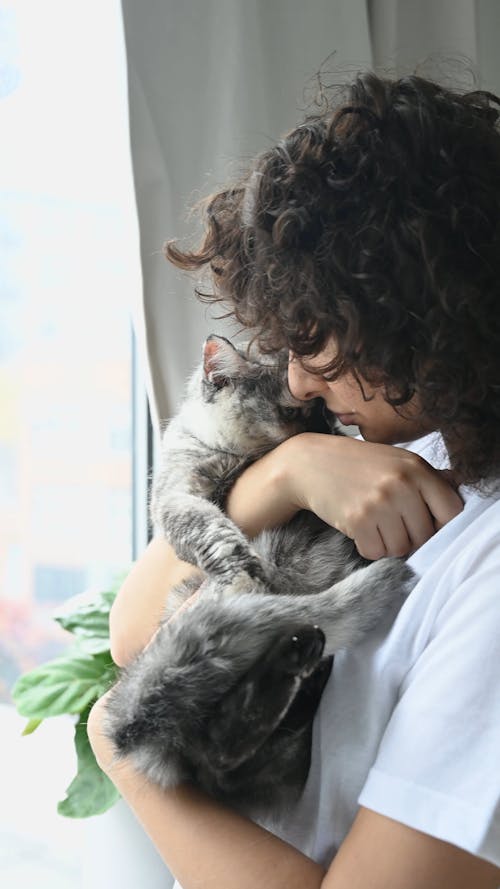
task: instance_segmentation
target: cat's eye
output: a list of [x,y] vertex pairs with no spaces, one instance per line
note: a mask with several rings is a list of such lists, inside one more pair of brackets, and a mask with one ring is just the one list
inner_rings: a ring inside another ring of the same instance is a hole
[[210,373],[208,380],[216,390],[222,389],[229,385],[230,381],[230,378],[220,373],[215,373]]

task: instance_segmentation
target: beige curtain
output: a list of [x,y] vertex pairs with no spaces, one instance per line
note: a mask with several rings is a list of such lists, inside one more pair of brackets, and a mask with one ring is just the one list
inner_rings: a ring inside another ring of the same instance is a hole
[[364,0],[228,0],[122,0],[129,85],[131,147],[140,230],[143,288],[136,307],[135,326],[146,369],[153,423],[168,417],[180,399],[186,375],[199,359],[201,343],[208,332],[229,330],[193,297],[195,281],[178,272],[161,256],[163,240],[195,232],[195,223],[186,219],[187,209],[199,197],[224,184],[242,162],[300,120],[305,88],[323,60],[335,50],[334,62],[349,62],[358,67],[371,64],[367,7]]
[[500,65],[498,61],[498,43],[500,36],[500,3],[495,0],[416,0],[367,0],[374,66],[378,68],[391,67],[401,75],[422,66],[428,76],[453,79],[459,76],[467,81],[467,65],[470,64],[469,81],[474,74],[485,88],[496,91],[500,90]]

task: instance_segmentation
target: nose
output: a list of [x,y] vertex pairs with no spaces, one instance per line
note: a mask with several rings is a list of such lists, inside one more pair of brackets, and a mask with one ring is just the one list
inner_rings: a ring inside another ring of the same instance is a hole
[[296,398],[300,400],[309,400],[323,396],[328,385],[322,376],[311,373],[304,369],[297,359],[291,358],[288,365],[288,383],[291,394]]

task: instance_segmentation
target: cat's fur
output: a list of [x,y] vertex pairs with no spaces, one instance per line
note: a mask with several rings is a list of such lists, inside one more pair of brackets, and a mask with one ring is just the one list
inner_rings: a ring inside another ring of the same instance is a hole
[[[246,465],[291,435],[309,428],[311,407],[293,399],[286,384],[286,363],[245,354],[220,337],[209,337],[204,348],[204,360],[190,381],[187,399],[163,435],[161,468],[154,485],[151,513],[156,526],[174,546],[178,555],[203,569],[207,575],[196,603],[168,622],[167,617],[149,646],[122,674],[110,697],[106,728],[120,754],[131,754],[138,769],[164,788],[189,780],[220,800],[254,815],[275,810],[294,801],[303,787],[309,767],[312,720],[331,667],[332,653],[357,642],[387,614],[394,613],[412,584],[411,570],[400,559],[383,559],[371,564],[359,556],[351,540],[305,511],[281,528],[261,533],[251,544],[220,508],[231,484]],[[181,585],[170,597],[169,613],[197,587],[199,580]]]

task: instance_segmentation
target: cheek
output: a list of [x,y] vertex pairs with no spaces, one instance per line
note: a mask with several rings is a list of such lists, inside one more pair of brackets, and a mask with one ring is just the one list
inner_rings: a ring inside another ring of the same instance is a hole
[[297,377],[294,363],[293,365],[291,362],[288,366],[288,372],[287,376],[288,388],[293,397],[297,397]]
[[[327,384],[329,389],[336,395],[339,401],[345,409],[358,410],[365,410],[368,405],[372,404],[372,401],[365,401],[364,397],[356,380],[350,375],[344,375],[337,380]],[[363,384],[363,389],[366,396],[370,398],[375,393],[367,384]]]
[[287,371],[288,382],[290,387],[292,386],[295,379],[296,373],[297,364],[293,358],[290,358],[289,361]]

